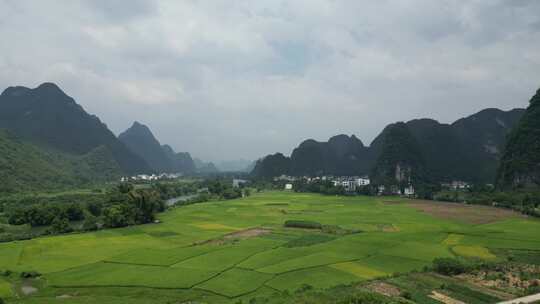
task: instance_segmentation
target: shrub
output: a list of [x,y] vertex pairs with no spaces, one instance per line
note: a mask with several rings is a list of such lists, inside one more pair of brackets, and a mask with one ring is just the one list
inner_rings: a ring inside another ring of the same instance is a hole
[[57,234],[63,233],[67,233],[72,231],[72,228],[70,227],[68,219],[63,217],[56,217],[53,221],[51,226],[50,229],[50,233]]
[[28,272],[22,272],[20,276],[22,278],[36,278],[41,276],[42,275],[38,272],[34,271],[30,271]]
[[84,221],[82,226],[82,230],[87,231],[94,231],[98,229],[98,227],[97,218],[94,216],[90,214],[87,214]]
[[412,298],[412,294],[408,291],[402,291],[400,294],[400,296],[406,299],[411,300]]
[[285,227],[294,228],[314,229],[322,229],[322,224],[313,221],[295,220],[286,220],[284,224]]
[[460,261],[456,259],[450,258],[438,258],[433,261],[434,270],[439,273],[445,275],[457,275],[465,272],[466,270],[466,266]]

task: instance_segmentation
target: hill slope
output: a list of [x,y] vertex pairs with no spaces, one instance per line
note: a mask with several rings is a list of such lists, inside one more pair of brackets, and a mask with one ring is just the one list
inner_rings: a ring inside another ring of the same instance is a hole
[[[524,113],[524,109],[516,109],[509,111],[504,111],[496,109],[486,109],[475,114],[459,120],[451,124],[443,124],[431,119],[418,119],[410,121],[404,124],[418,144],[419,150],[423,156],[426,170],[434,181],[465,180],[463,181],[490,183],[495,179],[496,169],[508,134]],[[383,131],[380,135],[375,138],[370,147],[366,147],[354,135],[350,137],[340,135],[332,138],[327,142],[319,142],[312,140],[305,141],[294,150],[290,158],[289,166],[286,170],[280,169],[296,176],[309,175],[362,175],[370,173],[374,167],[383,150],[388,132]],[[252,172],[256,176],[267,177],[275,172],[270,169],[271,165],[263,162],[275,161],[275,158],[264,158],[258,162],[257,169]]]
[[83,155],[101,146],[106,147],[124,172],[129,174],[149,171],[149,167],[144,160],[134,154],[123,144],[115,136],[97,117],[89,114],[72,98],[67,95],[57,86],[51,83],[45,83],[34,89],[23,87],[8,87],[0,96],[0,128],[8,129],[21,138],[39,145],[75,155]]
[[500,167],[498,171],[497,185],[501,188],[532,187],[536,187],[540,186],[540,88],[530,101],[530,104],[522,118],[510,135],[502,158]]
[[119,135],[119,139],[133,152],[145,160],[155,172],[170,172],[173,166],[172,161],[165,152],[159,142],[154,136],[148,127],[135,121],[131,127]]
[[175,172],[192,173],[196,171],[195,164],[191,156],[188,152],[176,152],[168,145],[162,145],[162,149],[165,153],[172,163],[172,171]]
[[121,170],[106,147],[101,146],[84,155],[74,156],[36,146],[19,139],[8,131],[0,129],[0,175],[0,193],[36,190],[48,190],[61,189],[111,180],[120,177]]
[[418,182],[425,179],[425,166],[424,157],[419,144],[405,123],[400,122],[387,126],[383,132],[384,140],[381,151],[372,170],[371,177],[374,182],[378,184],[386,184],[393,185],[397,183],[406,186],[410,183]]
[[293,152],[291,156],[291,174],[296,175],[320,175],[324,174],[341,175],[354,175],[368,170],[368,164],[364,161],[368,154],[368,150],[356,136],[338,135],[331,138],[326,142],[318,142],[314,140],[307,140],[300,144]]

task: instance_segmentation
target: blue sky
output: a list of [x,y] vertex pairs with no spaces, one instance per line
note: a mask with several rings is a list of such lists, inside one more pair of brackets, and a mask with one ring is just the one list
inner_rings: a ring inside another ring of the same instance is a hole
[[89,112],[98,115],[116,134],[128,128],[134,120],[147,124],[161,142],[206,160],[253,159],[278,151],[288,154],[300,141],[309,138],[323,140],[340,133],[355,134],[367,144],[389,123],[423,117],[449,122],[488,107],[507,109],[526,106],[529,99],[540,85],[540,0],[473,0],[469,1],[395,0],[391,1],[299,0],[128,1],[114,0],[78,1],[0,0],[0,88],[17,85],[34,87],[43,82],[55,82]]

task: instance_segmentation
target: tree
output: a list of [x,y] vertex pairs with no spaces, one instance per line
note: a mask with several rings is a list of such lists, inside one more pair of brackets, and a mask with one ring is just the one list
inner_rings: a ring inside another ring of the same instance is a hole
[[121,205],[113,205],[103,210],[103,217],[105,227],[115,228],[128,226],[130,224],[129,217],[128,213],[127,213],[125,208]]
[[72,228],[70,227],[68,219],[64,217],[55,217],[50,228],[50,232],[54,234],[66,233],[72,231]]
[[433,261],[434,269],[437,272],[444,275],[457,275],[465,272],[466,271],[466,267],[463,263],[456,259],[450,258],[438,258]]
[[85,231],[94,231],[98,229],[98,225],[97,218],[91,214],[87,214],[83,223],[82,228]]
[[80,204],[73,203],[68,205],[65,209],[65,214],[66,212],[67,218],[71,221],[78,221],[84,219],[84,213],[82,208]]
[[129,183],[120,183],[117,188],[119,192],[124,194],[128,193],[134,189],[134,188],[133,184]]

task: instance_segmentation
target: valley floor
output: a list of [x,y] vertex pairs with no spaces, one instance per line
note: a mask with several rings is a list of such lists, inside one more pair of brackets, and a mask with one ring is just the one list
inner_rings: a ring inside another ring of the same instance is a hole
[[[180,303],[188,301],[207,303],[239,303],[266,299],[267,303],[300,290],[317,290],[383,278],[405,286],[407,281],[398,275],[420,270],[431,265],[434,258],[458,256],[493,261],[506,259],[509,251],[540,253],[540,221],[526,218],[514,213],[492,208],[468,206],[455,209],[435,203],[383,197],[341,197],[283,192],[268,192],[237,200],[205,203],[176,208],[160,215],[161,223],[80,234],[73,234],[0,244],[0,270],[9,270],[15,273],[37,271],[43,275],[37,279],[0,279],[0,297],[14,303]],[[312,221],[325,225],[322,230],[283,227],[286,220]],[[490,299],[508,299],[509,294],[500,296],[494,293]],[[430,303],[431,298],[423,295],[424,303]],[[435,280],[427,276],[426,281]]]

